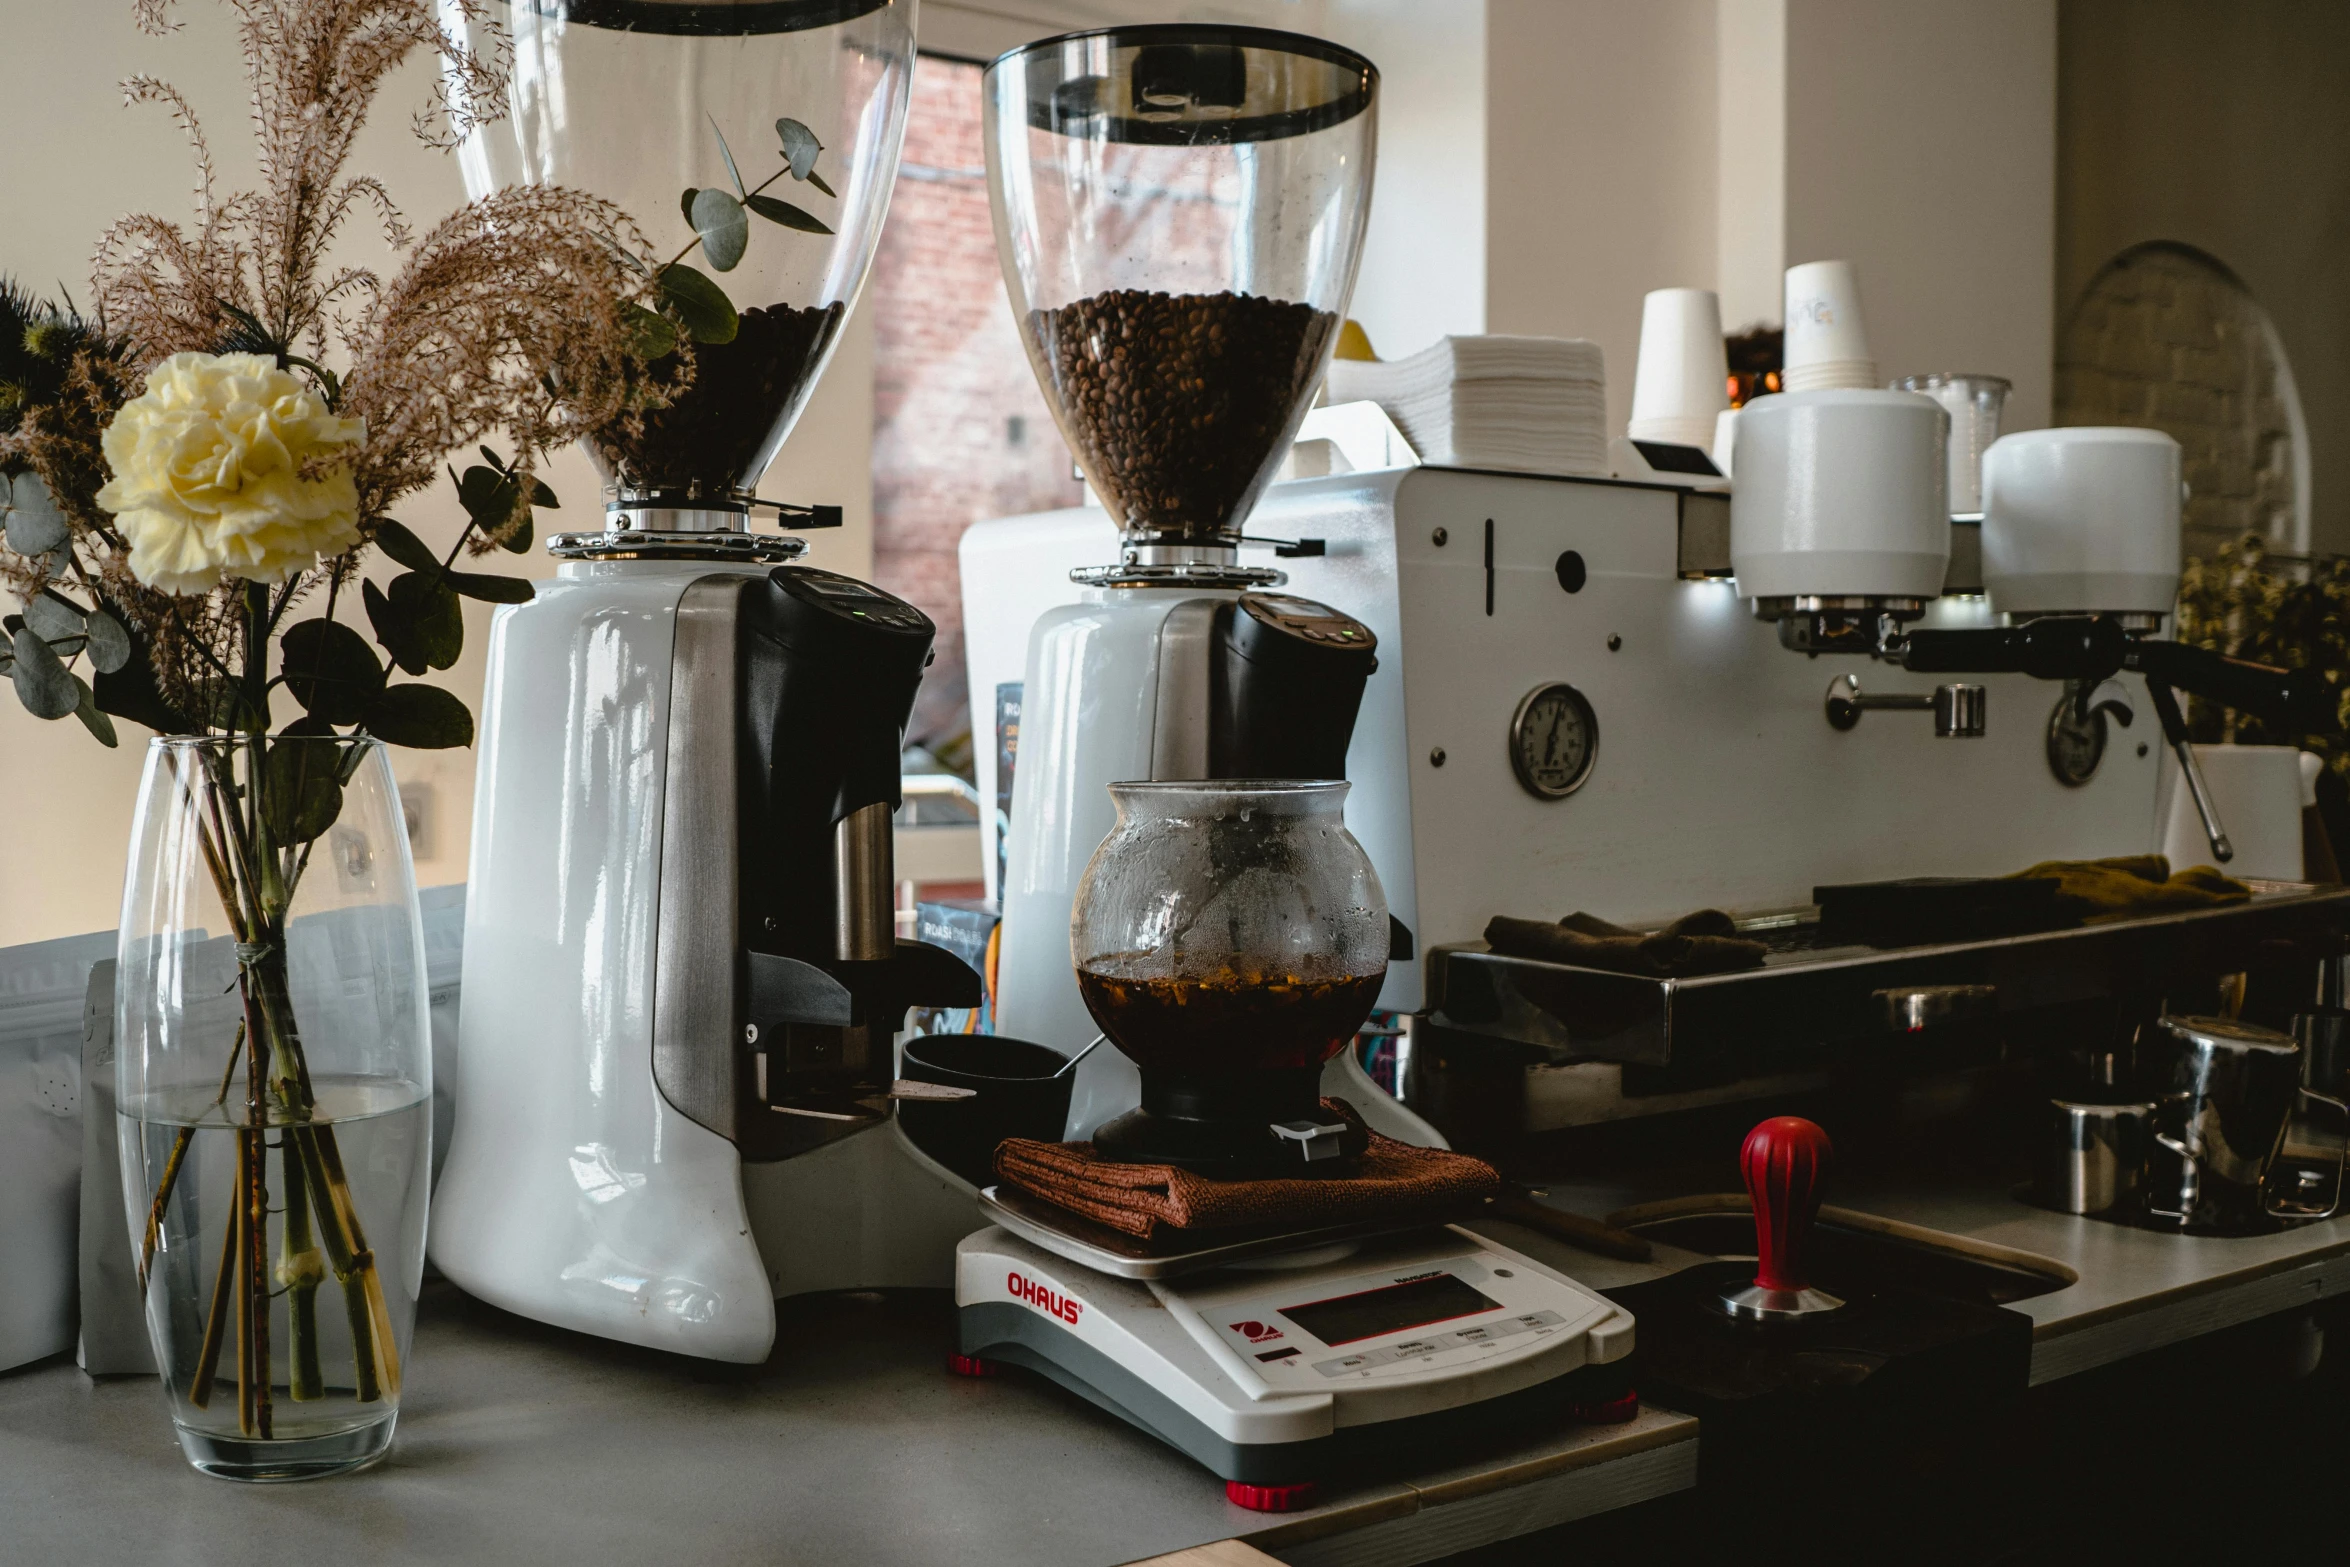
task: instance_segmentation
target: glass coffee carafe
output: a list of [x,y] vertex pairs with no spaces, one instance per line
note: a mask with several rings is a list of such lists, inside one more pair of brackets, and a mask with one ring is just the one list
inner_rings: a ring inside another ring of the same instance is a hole
[[1320,1172],[1332,1147],[1312,1129],[1329,1123],[1318,1094],[1322,1068],[1354,1035],[1376,1002],[1389,950],[1389,918],[1377,873],[1343,821],[1343,780],[1113,783],[1117,823],[1088,864],[1075,896],[1070,942],[1081,994],[1104,1035],[1141,1069],[1141,1105],[1102,1126],[1093,1139],[1100,1153],[1129,1162],[1166,1163],[1230,1179]]

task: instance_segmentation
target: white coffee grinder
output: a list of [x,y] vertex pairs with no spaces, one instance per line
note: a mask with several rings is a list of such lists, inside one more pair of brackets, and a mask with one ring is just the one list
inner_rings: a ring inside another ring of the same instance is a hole
[[[998,60],[986,79],[986,153],[998,243],[1016,319],[1056,421],[1119,531],[1117,559],[1073,570],[1081,601],[1046,613],[1029,638],[1021,771],[1005,878],[997,1021],[1002,1032],[1074,1053],[1096,1035],[1069,960],[1070,905],[1081,872],[1113,824],[1109,784],[1136,779],[1342,778],[1363,690],[1379,658],[1370,628],[1325,604],[1283,593],[1279,568],[1241,562],[1244,545],[1295,552],[1297,543],[1243,538],[1244,523],[1287,450],[1336,341],[1357,267],[1371,188],[1379,75],[1362,56],[1322,40],[1250,29],[1167,26],[1085,33],[1041,42]],[[1130,1062],[1101,1049],[1080,1068],[1068,1128],[1080,1138],[1135,1106],[1143,1088]],[[1346,1052],[1331,1067],[1394,1135],[1434,1142],[1434,1133],[1374,1090]]]
[[[903,726],[929,654],[932,625],[916,608],[858,580],[794,565],[802,540],[747,529],[750,510],[768,505],[799,526],[838,518],[758,499],[754,488],[803,407],[865,278],[898,167],[913,57],[913,0],[813,0],[734,7],[544,2],[503,13],[519,61],[512,118],[475,132],[462,159],[476,196],[505,183],[562,183],[610,198],[682,261],[658,277],[691,351],[654,360],[647,372],[680,388],[637,427],[599,431],[588,442],[607,483],[606,528],[551,539],[562,567],[531,603],[499,611],[492,634],[472,842],[454,1133],[434,1212],[431,1257],[460,1287],[505,1309],[585,1332],[707,1358],[757,1362],[772,1346],[775,1295],[808,1286],[794,1271],[811,1252],[855,1275],[858,1202],[882,1194],[855,1180],[777,1177],[793,1160],[887,1126],[892,1041],[908,1004],[975,1004],[978,977],[944,952],[894,939],[891,852]],[[951,1179],[897,1162],[948,1215],[937,1259],[973,1220]]]

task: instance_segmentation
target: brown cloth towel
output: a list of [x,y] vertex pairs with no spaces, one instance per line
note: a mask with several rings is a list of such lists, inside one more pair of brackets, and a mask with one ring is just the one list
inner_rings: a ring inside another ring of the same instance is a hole
[[[1007,1138],[995,1151],[995,1168],[1001,1179],[1025,1192],[1121,1232],[1147,1240],[1162,1229],[1197,1231],[1280,1225],[1319,1226],[1390,1215],[1440,1214],[1470,1205],[1500,1190],[1499,1174],[1481,1160],[1443,1150],[1413,1146],[1367,1132],[1367,1145],[1352,1176],[1223,1181],[1164,1165],[1122,1163],[1099,1157],[1088,1142],[1052,1143]],[[1342,1101],[1325,1099],[1324,1109],[1360,1127],[1360,1117]]]
[[1687,977],[1761,966],[1768,949],[1761,943],[1738,936],[1730,915],[1708,908],[1686,915],[1657,931],[1644,933],[1617,926],[1587,913],[1574,913],[1553,924],[1500,916],[1490,919],[1483,936],[1490,948],[1505,955],[1658,978]]
[[2230,904],[2249,900],[2252,889],[2209,866],[2196,866],[2174,873],[2164,855],[2152,854],[2083,861],[2047,861],[2015,874],[2015,878],[2054,878],[2060,883],[2056,899],[2059,909],[2089,924],[2156,913]]

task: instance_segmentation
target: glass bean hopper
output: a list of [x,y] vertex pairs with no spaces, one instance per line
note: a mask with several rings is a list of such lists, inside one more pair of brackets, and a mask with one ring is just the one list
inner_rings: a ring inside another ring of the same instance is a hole
[[993,218],[1014,316],[1059,429],[1122,535],[1119,563],[1073,574],[1086,584],[1244,586],[1281,580],[1279,572],[1237,564],[1244,521],[1287,450],[1334,348],[1357,269],[1371,192],[1378,72],[1362,55],[1319,39],[1248,27],[1154,24],[1069,34],[1005,54],[988,69],[984,85],[985,145]]
[[458,149],[469,193],[477,198],[509,184],[563,185],[608,199],[631,217],[650,243],[654,342],[677,342],[648,363],[646,374],[680,389],[636,424],[599,429],[584,442],[605,484],[606,532],[557,535],[549,549],[564,556],[709,556],[773,561],[800,553],[802,541],[746,532],[751,508],[770,507],[790,526],[836,524],[839,511],[761,500],[755,490],[829,362],[869,269],[897,173],[911,85],[915,0],[518,0],[482,8],[465,21],[468,45],[485,54],[512,49],[511,112],[472,131]]

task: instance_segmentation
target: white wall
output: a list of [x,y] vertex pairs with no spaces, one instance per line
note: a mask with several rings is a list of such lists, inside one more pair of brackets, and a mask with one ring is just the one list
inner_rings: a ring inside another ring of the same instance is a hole
[[2054,335],[2056,0],[1968,0],[1965,5],[1889,4],[1882,0],[1786,0],[1786,262],[1850,258],[1859,268],[1871,346],[1884,376],[1943,370],[1993,373],[2013,380],[2007,427],[2036,428],[2049,423]]
[[1628,417],[1642,295],[1669,286],[1714,287],[1716,268],[1715,0],[1490,0],[1487,36],[1487,330],[1582,337],[1599,342],[1607,365],[1609,428],[1620,432]]
[[1885,376],[1932,370],[1989,371],[2016,382],[2010,421],[2018,429],[2047,423],[2053,339],[2055,0],[1967,0],[1966,5],[1829,0],[1489,0],[1487,36],[1488,200],[1486,291],[1489,330],[1587,336],[1601,343],[1608,367],[1611,427],[1627,419],[1642,294],[1669,285],[1720,290],[1727,327],[1779,321],[1782,270],[1799,261],[1843,256],[1859,264],[1872,344]]
[[2293,368],[2309,429],[2313,542],[2319,549],[2350,552],[2350,286],[2345,286],[2350,225],[2350,7],[2337,0],[2266,0],[2258,6],[2212,6],[2204,0],[2064,0],[2061,17],[2059,311],[2069,308],[2101,266],[2134,243],[2175,240],[2205,250],[2238,274],[2269,313]]
[[[223,192],[252,185],[255,174],[233,15],[225,6],[186,4],[173,13],[184,27],[165,39],[141,35],[118,0],[0,0],[0,101],[9,105],[8,153],[0,162],[0,270],[47,294],[60,284],[86,303],[88,258],[100,232],[119,215],[140,210],[180,221],[191,211],[192,170],[180,135],[162,110],[124,108],[118,82],[134,72],[153,72],[181,87],[206,125]],[[11,805],[0,825],[0,945],[114,927],[145,732],[124,723],[121,749],[104,751],[73,721],[39,722],[0,690],[0,798]],[[844,530],[816,536],[810,559],[853,572],[870,567],[871,329],[861,310],[847,328],[830,373],[761,490],[772,496],[844,505]],[[352,165],[381,176],[419,231],[465,199],[455,160],[418,142],[408,129],[411,114],[430,100],[431,75],[414,63],[385,87]],[[402,784],[430,790],[433,815],[417,870],[424,885],[463,879],[472,787],[472,752],[394,752]],[[583,456],[562,453],[547,476],[565,506],[541,517],[541,532],[592,527],[599,515],[598,484]],[[446,482],[400,504],[398,515],[429,541],[452,542],[463,519]],[[439,679],[478,710],[489,613],[468,603],[466,655]],[[355,229],[338,258],[380,268],[396,263],[378,235]],[[537,551],[526,557],[501,557],[502,568],[545,577],[554,563]]]
[[1402,358],[1446,335],[1473,335],[1487,331],[1488,143],[1486,122],[1487,0],[1330,0],[1323,31],[1369,58],[1381,69],[1379,140],[1374,191],[1365,251],[1350,310],[1383,358]]

